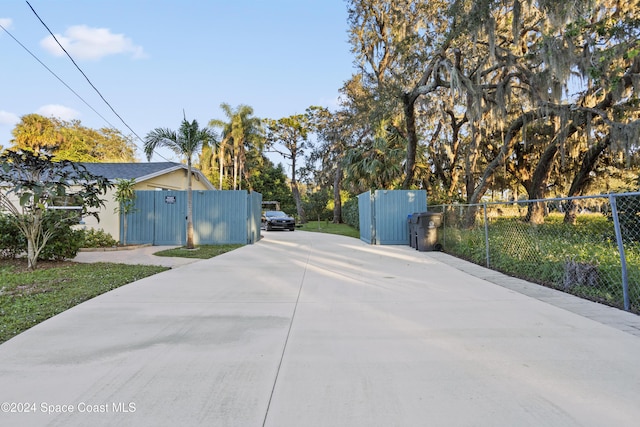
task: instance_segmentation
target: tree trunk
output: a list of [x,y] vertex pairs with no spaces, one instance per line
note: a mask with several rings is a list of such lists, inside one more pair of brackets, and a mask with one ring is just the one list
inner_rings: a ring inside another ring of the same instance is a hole
[[[545,150],[540,159],[533,174],[531,183],[527,191],[530,200],[542,199],[545,197],[547,184],[550,177],[554,159],[559,149],[561,144],[577,131],[576,125],[569,124],[561,127],[557,126],[556,135],[550,144]],[[525,220],[533,224],[541,224],[544,222],[545,208],[544,202],[535,202],[529,204],[527,213]]]
[[193,226],[193,220],[192,215],[193,211],[192,190],[192,179],[191,174],[192,167],[191,162],[191,158],[187,158],[187,171],[188,175],[187,180],[187,237],[186,249],[194,249]]
[[467,203],[476,203],[472,201],[475,189],[475,176],[474,178],[478,156],[478,147],[480,147],[480,143],[481,135],[474,122],[472,122],[471,131],[471,144],[469,144],[465,162],[465,187]]
[[126,246],[127,242],[126,240],[127,238],[128,224],[127,219],[127,215],[126,213],[122,213],[123,217],[123,245]]
[[18,227],[25,238],[27,242],[27,266],[29,270],[36,270],[39,255],[42,250],[50,238],[52,233],[48,230],[43,231],[43,224],[42,211],[34,213],[32,218],[28,219],[19,219]]
[[296,160],[295,153],[292,153],[292,162],[291,185],[292,193],[296,204],[296,208],[300,223],[306,223],[306,218],[297,182],[295,175],[296,175]]
[[467,229],[471,229],[475,227],[478,210],[479,206],[476,204],[467,207],[467,209],[465,212],[463,222],[463,227]]
[[478,148],[480,145],[481,136],[474,122],[471,122],[471,143],[466,154],[465,165],[465,189],[467,202],[473,206],[469,206],[464,219],[464,226],[467,228],[474,228],[476,221],[476,217],[478,210],[477,201],[473,201],[476,190],[474,172],[475,172],[478,155]]
[[237,190],[237,184],[238,166],[238,160],[235,148],[234,150],[233,165],[233,190]]
[[302,203],[300,194],[297,183],[296,181],[292,181],[291,185],[292,191],[296,205],[297,215],[298,213],[299,221],[302,223],[306,223],[306,218],[304,210]]
[[[547,183],[550,176],[553,162],[559,148],[558,142],[555,137],[553,141],[546,149],[540,159],[532,177],[531,185],[527,189],[529,200],[541,199],[545,197]],[[533,224],[541,224],[544,222],[545,208],[544,202],[531,202],[528,206],[528,211],[525,220]]]
[[43,218],[42,210],[37,209],[29,223],[29,220],[20,227],[27,241],[27,266],[29,270],[36,270],[38,259],[39,254],[46,243],[48,236],[42,236]]
[[[588,184],[590,172],[594,169],[599,157],[610,144],[610,137],[607,136],[596,144],[590,147],[588,151],[585,154],[580,169],[574,178],[568,193],[568,197],[572,197],[581,194]],[[570,200],[565,213],[564,222],[570,224],[575,224],[577,216],[578,207]]]
[[333,221],[334,224],[338,224],[342,223],[342,207],[340,189],[341,189],[342,173],[342,167],[339,161],[335,171],[333,187],[334,198]]
[[544,224],[545,208],[545,202],[529,202],[528,207],[527,213],[524,220],[532,224]]
[[224,141],[220,143],[219,152],[219,190],[223,190],[224,164],[225,141],[224,143]]
[[406,162],[405,167],[405,178],[402,187],[404,189],[410,189],[414,177],[417,146],[417,138],[415,116],[414,103],[416,98],[410,94],[405,94],[403,97],[403,104],[404,108],[407,137]]
[[34,236],[29,235],[28,237],[27,235],[27,266],[29,270],[35,270],[35,269],[37,265],[37,257],[35,254],[35,249]]

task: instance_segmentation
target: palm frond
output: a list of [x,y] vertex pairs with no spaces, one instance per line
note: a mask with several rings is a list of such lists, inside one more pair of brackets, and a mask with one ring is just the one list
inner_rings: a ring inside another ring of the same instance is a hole
[[164,147],[171,149],[175,152],[175,150],[177,143],[178,137],[176,132],[167,128],[157,128],[146,135],[144,145],[144,151],[148,160],[150,160],[154,152],[157,148]]

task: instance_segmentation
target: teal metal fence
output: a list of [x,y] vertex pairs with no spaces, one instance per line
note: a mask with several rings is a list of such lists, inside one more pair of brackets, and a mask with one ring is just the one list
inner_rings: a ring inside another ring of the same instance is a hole
[[[241,190],[237,191],[193,191],[193,209],[194,243],[198,245],[205,244],[241,244],[254,243],[259,240],[260,209],[262,198],[261,194]],[[131,244],[184,245],[186,241],[187,191],[136,191],[135,211],[127,215],[127,242]],[[124,219],[121,215],[121,240],[124,232]]]

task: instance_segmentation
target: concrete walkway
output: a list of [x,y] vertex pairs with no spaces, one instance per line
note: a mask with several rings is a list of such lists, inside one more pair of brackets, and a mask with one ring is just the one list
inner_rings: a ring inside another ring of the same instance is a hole
[[[103,426],[520,426],[637,426],[640,419],[640,337],[633,335],[636,316],[581,300],[556,307],[553,297],[529,296],[508,287],[527,288],[534,294],[541,287],[517,281],[512,283],[478,268],[475,275],[490,274],[489,281],[459,270],[476,268],[456,261],[440,253],[419,253],[406,246],[368,246],[353,238],[298,232],[266,232],[263,241],[209,260],[194,262],[120,288],[85,303],[39,325],[0,346],[0,403],[0,425]],[[591,307],[587,311],[608,313],[608,324],[574,313],[571,306]]]
[[167,257],[154,255],[153,253],[168,249],[176,248],[178,246],[146,246],[136,249],[130,250],[108,251],[93,251],[79,252],[73,261],[85,263],[108,262],[130,264],[153,265],[159,265],[173,268],[199,261],[199,259],[178,257]]

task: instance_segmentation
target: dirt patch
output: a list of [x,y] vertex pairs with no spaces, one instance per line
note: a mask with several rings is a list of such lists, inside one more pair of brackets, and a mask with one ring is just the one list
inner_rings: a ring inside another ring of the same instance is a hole
[[[13,267],[13,272],[17,273],[29,271],[27,267],[27,260],[22,258],[16,259],[0,259],[0,268],[7,267]],[[76,263],[72,261],[38,261],[36,268],[37,270],[54,268],[75,265]]]

